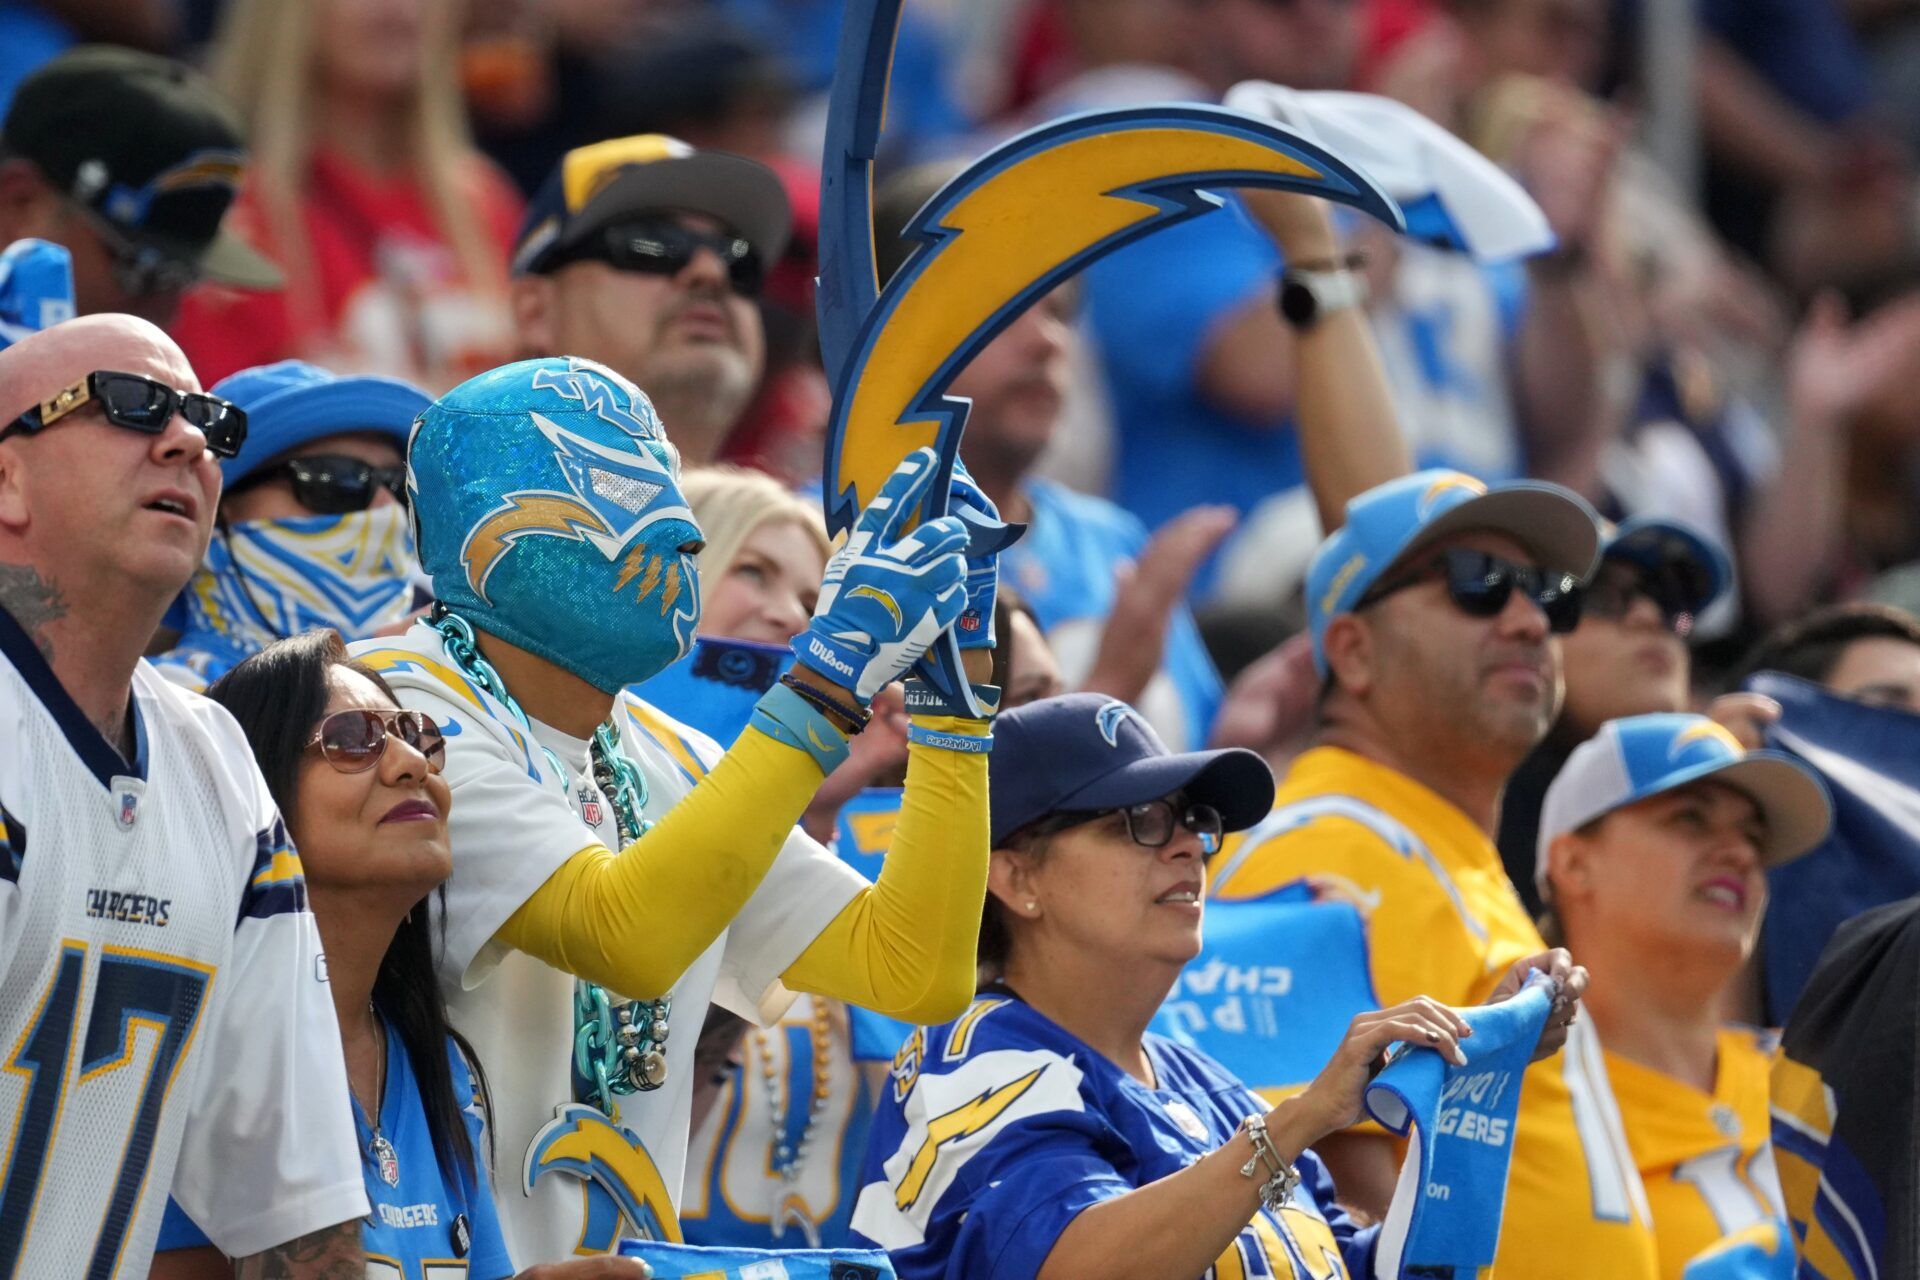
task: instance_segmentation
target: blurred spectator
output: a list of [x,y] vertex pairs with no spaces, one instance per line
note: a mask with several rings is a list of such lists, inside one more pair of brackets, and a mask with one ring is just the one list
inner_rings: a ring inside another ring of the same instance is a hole
[[649,395],[688,465],[714,462],[758,384],[764,366],[765,336],[756,301],[769,263],[780,260],[793,220],[785,191],[773,171],[744,157],[692,148],[677,139],[658,134],[614,139],[570,151],[560,160],[532,202],[512,256],[512,302],[519,346],[525,356],[564,354],[596,360],[633,380]]
[[[1196,504],[1223,502],[1243,515],[1242,528],[1200,576],[1198,591],[1235,603],[1278,604],[1298,579],[1298,548],[1318,535],[1299,489],[1304,476],[1292,419],[1296,393],[1295,336],[1275,311],[1275,277],[1283,262],[1270,239],[1230,208],[1154,234],[1097,262],[1086,271],[1086,314],[1105,366],[1116,429],[1113,497],[1152,528]],[[1486,268],[1455,255],[1365,232],[1360,242],[1372,257],[1370,307],[1399,417],[1419,463],[1463,469],[1493,480],[1528,474],[1572,480],[1598,431],[1600,338],[1589,303],[1594,194],[1607,184],[1613,153],[1605,140],[1567,133],[1519,176],[1541,196],[1562,248],[1529,266]],[[1259,78],[1298,88],[1348,87],[1360,41],[1360,6],[1328,0],[1273,5],[1259,0],[1209,0],[1204,6],[1205,62],[1214,94],[1240,79]]]
[[69,51],[42,67],[23,83],[0,127],[0,246],[28,236],[56,243],[70,252],[76,313],[124,312],[165,325],[174,318],[184,290],[198,278],[252,290],[278,287],[281,273],[221,224],[240,185],[246,159],[238,118],[205,77],[176,62],[130,50],[93,45]]
[[171,52],[182,21],[182,7],[177,0],[0,0],[0,111],[4,111],[22,81],[39,66],[79,42],[90,41],[135,47],[155,52]]
[[[1151,541],[1137,518],[1102,498],[1080,494],[1031,473],[1059,423],[1069,372],[1067,357],[1074,290],[1066,286],[1040,299],[991,340],[954,378],[948,393],[972,400],[961,451],[968,468],[1006,520],[1028,523],[1028,531],[1003,557],[1002,570],[1034,612],[1071,688],[1101,692],[1135,705],[1175,751],[1205,745],[1222,695],[1219,680],[1183,600],[1194,571],[1232,526],[1232,514],[1214,505],[1183,514]],[[875,206],[876,265],[882,280],[894,275],[915,245],[902,235],[912,216],[958,169],[942,163],[902,172],[880,189]]]
[[[796,113],[788,134],[787,150],[809,159],[820,154],[824,137],[825,99],[832,79],[841,31],[842,0],[711,0],[716,10],[742,30],[752,32],[768,47],[779,51],[792,72],[795,87],[809,98]],[[970,122],[957,97],[948,41],[939,21],[909,3],[903,7],[893,52],[885,125],[885,144],[894,154],[909,157],[924,153],[931,144],[963,134]]]
[[1771,874],[1772,899],[1762,940],[1760,970],[1740,992],[1742,1012],[1777,1026],[1791,1010],[1827,941],[1845,921],[1860,912],[1920,892],[1920,830],[1912,816],[1920,810],[1920,717],[1920,620],[1885,605],[1851,604],[1820,609],[1778,630],[1755,651],[1742,687],[1777,701],[1782,710],[1764,729],[1765,740],[1812,764],[1827,780],[1835,801],[1836,821],[1831,838],[1807,858]]
[[[1282,778],[1272,815],[1223,850],[1215,874],[1216,891],[1227,898],[1253,897],[1314,875],[1345,884],[1364,910],[1373,990],[1384,1005],[1424,992],[1449,1005],[1479,1003],[1514,962],[1546,949],[1502,867],[1493,839],[1502,789],[1516,765],[1541,741],[1559,708],[1560,674],[1556,635],[1574,622],[1569,591],[1597,561],[1600,534],[1589,507],[1562,488],[1521,484],[1486,487],[1458,473],[1425,471],[1372,488],[1347,504],[1345,525],[1321,544],[1308,571],[1307,597],[1314,664],[1321,679],[1318,742]],[[1516,1274],[1540,1274],[1547,1256],[1570,1261],[1562,1276],[1652,1276],[1652,1246],[1637,1224],[1594,1215],[1592,1205],[1625,1193],[1590,1167],[1573,1114],[1574,1091],[1595,1086],[1585,1060],[1568,1051],[1531,1068],[1521,1101],[1500,1258]],[[1349,1131],[1320,1146],[1348,1202],[1377,1215],[1390,1199],[1397,1153],[1382,1135]]]
[[1725,729],[1703,716],[1660,714],[1614,720],[1574,752],[1546,795],[1534,877],[1553,914],[1549,929],[1590,971],[1585,1003],[1604,1051],[1605,1073],[1648,1206],[1663,1277],[1680,1277],[1694,1258],[1726,1238],[1784,1219],[1783,1199],[1771,1148],[1769,1083],[1774,1036],[1722,1022],[1723,995],[1753,949],[1766,901],[1765,870],[1804,855],[1832,825],[1827,797],[1811,770],[1775,752],[1745,752]]
[[457,0],[234,0],[223,15],[214,53],[216,75],[246,115],[255,162],[241,202],[249,232],[287,271],[284,294],[249,298],[211,290],[191,297],[178,325],[180,340],[204,378],[210,379],[293,356],[342,372],[394,375],[436,392],[510,357],[511,345],[503,264],[520,212],[518,195],[470,141],[454,68],[459,39]]
[[431,403],[425,394],[396,380],[372,376],[339,377],[296,360],[232,374],[212,390],[248,413],[249,436],[238,457],[222,459],[223,483],[215,538],[183,597],[187,621],[177,646],[152,661],[166,678],[199,692],[267,644],[317,628],[330,629],[348,641],[366,639],[407,618],[418,566],[404,506],[404,450],[413,419]]
[[1862,913],[1835,933],[1785,1027],[1782,1059],[1774,1067],[1775,1138],[1787,1205],[1804,1261],[1818,1260],[1825,1275],[1914,1280],[1920,1267],[1920,1171],[1912,1157],[1920,1145],[1920,1108],[1910,1082],[1920,1075],[1920,990],[1912,977],[1920,967],[1920,898],[1909,898]]
[[1853,602],[1820,609],[1777,630],[1758,646],[1747,661],[1748,674],[1771,671],[1821,685],[1834,694],[1868,705],[1920,713],[1920,622],[1911,613],[1885,605]]
[[1608,529],[1599,567],[1584,590],[1579,626],[1561,638],[1565,696],[1554,726],[1512,774],[1502,798],[1498,842],[1506,871],[1531,912],[1541,909],[1534,872],[1542,801],[1575,747],[1593,738],[1607,722],[1630,716],[1688,711],[1692,704],[1690,653],[1686,642],[1695,620],[1732,586],[1732,572],[1723,552],[1688,526],[1646,518]]

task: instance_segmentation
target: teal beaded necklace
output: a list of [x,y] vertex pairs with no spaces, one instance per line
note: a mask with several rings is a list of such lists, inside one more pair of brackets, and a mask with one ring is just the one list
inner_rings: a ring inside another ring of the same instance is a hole
[[[658,1089],[668,1077],[664,1048],[669,1035],[670,995],[654,1001],[615,1001],[604,988],[583,979],[574,980],[575,1033],[573,1051],[575,1072],[586,1084],[584,1101],[617,1119],[619,1096]],[[650,796],[645,777],[621,750],[614,722],[610,719],[595,728],[589,749],[594,782],[612,802],[618,842],[624,848],[654,825],[643,816]],[[481,654],[468,621],[435,604],[427,621],[441,636],[444,649],[455,664],[516,718],[531,740],[534,736],[529,717],[508,691],[499,673]],[[567,776],[554,752],[542,747],[558,778]]]

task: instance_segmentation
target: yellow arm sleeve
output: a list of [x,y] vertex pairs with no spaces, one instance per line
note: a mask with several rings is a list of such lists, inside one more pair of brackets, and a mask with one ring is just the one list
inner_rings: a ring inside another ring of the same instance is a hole
[[[877,882],[854,898],[782,975],[792,989],[833,997],[918,1024],[936,1024],[960,1016],[976,989],[977,942],[985,893],[990,842],[987,756],[915,745],[911,745],[901,816]],[[940,716],[914,718],[920,728],[978,736],[990,731],[987,722]]]
[[662,997],[719,935],[760,884],[824,775],[811,757],[750,727],[704,779],[652,828],[617,854],[598,844],[588,846],[563,863],[497,931],[496,940],[629,998],[652,999]]

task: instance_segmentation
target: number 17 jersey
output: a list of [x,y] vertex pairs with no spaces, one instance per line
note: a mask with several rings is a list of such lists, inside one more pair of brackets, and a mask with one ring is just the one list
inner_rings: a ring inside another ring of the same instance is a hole
[[173,688],[140,662],[132,686],[136,758],[126,762],[82,715],[28,637],[0,611],[0,1279],[145,1277],[169,1190],[227,1254],[244,1257],[366,1212],[335,1018],[300,866],[238,726],[216,704]]

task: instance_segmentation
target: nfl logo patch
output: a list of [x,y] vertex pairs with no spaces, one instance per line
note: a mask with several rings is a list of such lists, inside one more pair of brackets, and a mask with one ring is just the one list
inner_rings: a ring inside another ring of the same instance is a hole
[[377,1175],[390,1187],[397,1187],[400,1180],[400,1174],[396,1150],[384,1136],[376,1134],[370,1145],[370,1152],[374,1157]]
[[113,780],[112,789],[115,806],[115,823],[122,832],[130,832],[135,825],[139,803],[144,791],[144,783],[140,778],[120,777]]
[[578,793],[578,799],[583,820],[590,826],[598,827],[602,820],[602,807],[600,802],[591,791],[583,787]]

